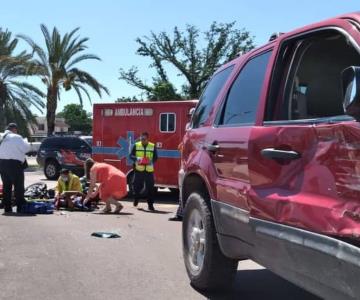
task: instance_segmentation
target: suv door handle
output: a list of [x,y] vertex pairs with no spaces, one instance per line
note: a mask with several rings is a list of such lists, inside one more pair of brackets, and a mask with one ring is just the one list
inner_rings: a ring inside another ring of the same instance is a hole
[[261,150],[261,155],[266,158],[269,159],[276,159],[293,160],[301,158],[301,154],[295,151],[289,150],[291,151],[277,149],[273,148],[266,148]]
[[206,147],[208,151],[213,153],[217,152],[220,148],[220,145],[216,143],[218,142],[216,142],[212,143],[214,144],[208,144]]

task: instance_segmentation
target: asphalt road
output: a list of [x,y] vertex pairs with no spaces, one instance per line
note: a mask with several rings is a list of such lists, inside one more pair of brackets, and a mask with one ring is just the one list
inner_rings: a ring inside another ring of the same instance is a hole
[[[151,213],[133,208],[131,202],[126,202],[122,215],[103,215],[96,213],[74,212],[56,212],[52,215],[41,215],[25,217],[7,216],[0,215],[0,299],[118,299],[241,299],[245,300],[256,299],[273,299],[312,300],[318,299],[303,290],[280,278],[251,261],[240,262],[234,289],[225,294],[202,294],[191,287],[182,261],[181,240],[181,222],[170,222],[166,219],[176,210],[176,199],[172,198],[168,192],[159,196],[156,206],[158,213]],[[122,237],[117,239],[104,239],[92,237],[91,233],[96,231],[109,231],[117,233]],[[41,172],[28,172],[25,177],[28,184],[44,179]],[[55,182],[47,182],[51,188]],[[145,204],[139,205],[145,208]]]

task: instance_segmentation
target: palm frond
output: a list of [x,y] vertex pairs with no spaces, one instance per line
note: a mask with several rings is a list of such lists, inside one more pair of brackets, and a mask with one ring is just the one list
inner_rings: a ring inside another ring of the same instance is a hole
[[95,91],[96,91],[99,96],[101,97],[102,95],[102,91],[105,91],[109,96],[109,92],[108,89],[97,81],[93,76],[86,72],[82,70],[76,68],[72,68],[74,69],[69,70],[69,73],[73,73],[76,75],[75,80],[77,82],[81,82],[79,83],[85,84],[89,86]]
[[70,68],[76,64],[84,60],[101,60],[98,56],[91,54],[84,54],[75,58],[67,64],[66,68]]

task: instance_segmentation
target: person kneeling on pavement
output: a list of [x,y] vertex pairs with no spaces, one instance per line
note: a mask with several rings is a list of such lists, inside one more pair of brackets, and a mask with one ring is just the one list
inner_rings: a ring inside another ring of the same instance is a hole
[[62,169],[60,172],[60,176],[57,183],[55,190],[56,190],[55,199],[55,208],[58,210],[61,206],[66,207],[70,209],[74,209],[73,196],[83,196],[83,192],[81,183],[79,177],[72,173],[67,169]]
[[[105,163],[97,163],[90,158],[85,161],[85,173],[89,175],[90,179],[90,184],[89,188],[88,193],[84,201],[84,205],[99,193],[101,201],[105,202],[105,207],[102,213],[111,213],[111,204],[116,206],[114,213],[119,213],[123,209],[123,205],[119,201],[127,195],[127,180],[125,174],[113,166]],[[93,192],[96,186],[96,182],[100,184],[98,190]]]

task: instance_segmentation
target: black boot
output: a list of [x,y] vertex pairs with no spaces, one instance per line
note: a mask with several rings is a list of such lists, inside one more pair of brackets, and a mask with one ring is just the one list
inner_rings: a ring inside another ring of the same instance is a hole
[[148,206],[148,210],[151,211],[155,211],[155,209],[153,205],[153,203],[149,203]]
[[134,207],[137,207],[139,202],[139,199],[137,198],[135,198],[133,204]]
[[182,221],[183,218],[181,216],[177,215],[174,216],[169,218],[168,220],[171,221]]

